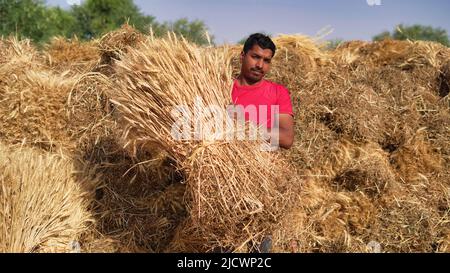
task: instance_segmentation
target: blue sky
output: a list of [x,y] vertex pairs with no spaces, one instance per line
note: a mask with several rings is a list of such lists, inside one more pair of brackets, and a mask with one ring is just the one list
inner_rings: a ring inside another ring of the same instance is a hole
[[[194,0],[134,0],[145,14],[156,16],[158,21],[172,21],[182,17],[202,20],[207,24],[217,43],[229,42],[233,43],[254,32],[262,31],[272,34],[286,33],[288,34],[299,33],[313,35],[328,25],[335,30],[326,39],[342,38],[346,40],[369,40],[375,35],[385,30],[392,30],[398,23],[411,24],[419,23],[443,28],[450,32],[450,20],[448,15],[450,11],[450,1],[445,0],[314,0]],[[48,4],[61,6],[65,8],[70,7],[67,3],[75,0],[47,0]],[[382,5],[368,5],[372,1],[379,1]]]

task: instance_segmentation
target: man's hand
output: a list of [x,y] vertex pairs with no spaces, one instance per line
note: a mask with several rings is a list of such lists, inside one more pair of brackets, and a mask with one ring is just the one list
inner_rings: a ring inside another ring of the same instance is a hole
[[291,115],[287,114],[280,114],[279,117],[279,132],[276,132],[276,130],[272,130],[270,134],[271,136],[271,143],[275,143],[274,142],[278,136],[278,143],[280,147],[285,149],[289,149],[292,147],[294,140],[294,119]]

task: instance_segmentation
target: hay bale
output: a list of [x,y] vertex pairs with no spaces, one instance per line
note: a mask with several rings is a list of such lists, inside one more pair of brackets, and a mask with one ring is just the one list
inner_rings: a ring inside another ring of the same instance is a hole
[[78,241],[81,235],[89,230],[93,224],[93,219],[91,211],[92,197],[96,183],[92,173],[84,172],[75,162],[58,155],[50,154],[27,148],[7,146],[0,144],[0,167],[3,171],[0,175],[1,188],[0,193],[0,211],[1,216],[0,252],[73,252],[72,243]]
[[[183,171],[187,187],[186,199],[191,224],[204,241],[201,252],[218,246],[238,248],[250,240],[259,241],[263,233],[268,231],[281,215],[289,202],[289,189],[292,185],[285,170],[284,162],[276,155],[260,151],[260,142],[242,141],[220,141],[211,135],[204,135],[203,140],[192,140],[176,141],[171,134],[171,130],[177,119],[170,114],[173,108],[180,105],[194,106],[195,98],[201,98],[205,105],[216,105],[223,108],[223,114],[226,115],[225,108],[230,102],[231,70],[225,54],[218,52],[205,54],[203,50],[184,41],[170,38],[162,40],[155,40],[142,45],[139,49],[130,49],[127,55],[116,64],[117,87],[110,95],[125,121],[124,139],[131,145],[138,143],[156,143],[176,161],[178,167]],[[203,116],[199,124],[207,124],[211,122],[211,117]]]
[[[0,95],[2,102],[0,109],[0,123],[1,125],[0,134],[3,140],[9,143],[18,143],[25,142],[45,148],[50,149],[56,146],[70,146],[70,137],[66,130],[68,124],[65,106],[69,93],[77,82],[78,78],[74,77],[70,77],[64,74],[57,74],[49,70],[44,69],[35,63],[24,63],[13,68],[14,59],[12,62],[0,68],[0,75],[5,75],[4,81],[0,82]],[[10,68],[8,72],[4,71],[8,67]]]
[[324,45],[320,46],[320,44],[316,41],[307,36],[301,35],[289,35],[281,34],[273,39],[279,53],[280,59],[285,58],[287,59],[291,54],[298,56],[299,60],[299,64],[303,65],[305,69],[313,70],[319,66],[325,64],[329,61],[329,57],[324,50]]
[[[383,66],[388,65],[407,70],[417,67],[430,66],[434,68],[439,68],[443,61],[449,58],[449,53],[447,48],[441,44],[433,42],[419,41],[412,42],[386,39],[388,40],[356,45],[357,50],[357,54],[352,57],[350,62],[344,62],[356,66],[362,65],[369,66]],[[341,54],[349,54],[347,49],[338,47],[333,54],[335,60],[344,60],[347,58]]]
[[47,64],[54,69],[61,71],[69,70],[81,73],[91,71],[97,64],[100,60],[100,52],[96,41],[84,42],[79,41],[77,37],[70,39],[60,37],[56,37],[51,40],[50,44],[46,45],[45,54]]
[[175,229],[186,217],[183,199],[185,192],[184,185],[170,174],[174,168],[167,165],[164,154],[155,155],[153,151],[142,151],[134,157],[130,156],[128,152],[122,149],[113,133],[111,135],[100,138],[98,143],[92,146],[90,151],[86,150],[84,156],[91,168],[96,167],[101,183],[96,193],[96,215],[97,219],[96,234],[85,239],[82,243],[87,244],[95,250],[101,246],[97,241],[101,242],[105,235],[110,242],[107,249],[101,247],[100,251],[115,252],[161,252],[165,251],[174,235]]
[[57,147],[63,147],[70,150],[74,150],[78,142],[86,142],[87,135],[93,136],[93,130],[100,134],[101,130],[105,130],[108,112],[106,100],[103,94],[102,90],[106,88],[100,74],[80,74],[78,64],[64,64],[66,70],[53,70],[42,63],[32,48],[26,48],[27,43],[12,40],[11,45],[12,51],[8,61],[0,66],[0,97],[3,102],[0,111],[1,115],[0,120],[1,127],[0,134],[3,140],[9,143],[19,143],[24,142],[46,149],[53,149]]
[[274,247],[276,252],[290,252],[294,253],[317,252],[369,252],[367,245],[373,238],[373,233],[376,233],[379,228],[378,221],[379,210],[371,199],[361,192],[335,192],[327,187],[321,182],[319,177],[310,176],[302,190],[298,194],[301,201],[295,208],[291,210],[281,222],[275,233],[274,240]]
[[368,42],[362,41],[348,41],[339,45],[336,49],[331,52],[330,53],[332,59],[336,64],[346,66],[351,65],[357,61],[361,56],[362,54],[361,49],[368,44]]
[[11,37],[7,39],[2,39],[0,43],[0,64],[4,65],[9,62],[10,64],[14,60],[18,61],[18,60],[30,62],[37,59],[38,56],[37,51],[31,44],[31,41],[27,39],[21,40],[20,41],[15,37]]
[[114,71],[110,68],[114,61],[120,59],[121,56],[128,51],[128,47],[135,47],[145,40],[145,36],[141,33],[129,25],[125,23],[120,29],[110,32],[106,34],[99,40],[98,45],[100,53],[100,62],[97,70],[109,76]]

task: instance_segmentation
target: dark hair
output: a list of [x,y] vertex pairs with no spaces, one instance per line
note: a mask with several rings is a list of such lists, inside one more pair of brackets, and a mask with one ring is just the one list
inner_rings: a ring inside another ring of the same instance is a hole
[[244,45],[244,46],[243,50],[245,54],[249,52],[248,51],[252,49],[254,45],[258,45],[259,46],[263,49],[269,49],[273,51],[272,57],[274,56],[276,51],[276,47],[274,43],[269,36],[260,33],[256,33],[249,36]]

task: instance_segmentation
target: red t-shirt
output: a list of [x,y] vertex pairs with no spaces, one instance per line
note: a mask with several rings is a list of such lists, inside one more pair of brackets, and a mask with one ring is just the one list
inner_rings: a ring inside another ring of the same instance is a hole
[[[278,108],[278,114],[288,114],[293,116],[293,110],[290,95],[288,89],[282,85],[267,80],[263,80],[258,84],[250,86],[241,86],[237,80],[235,80],[232,91],[232,99],[234,105],[242,105],[245,109],[245,119],[252,121],[259,125],[264,125],[268,128],[273,128],[272,112],[276,111],[276,105]],[[257,108],[256,115],[248,113]],[[270,106],[275,106],[274,108]]]

